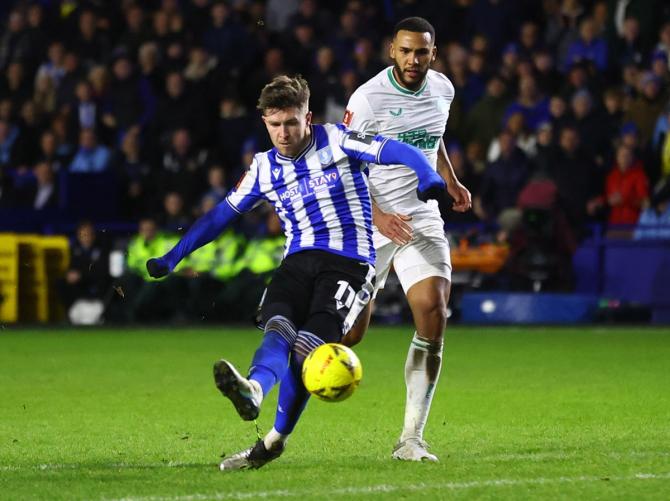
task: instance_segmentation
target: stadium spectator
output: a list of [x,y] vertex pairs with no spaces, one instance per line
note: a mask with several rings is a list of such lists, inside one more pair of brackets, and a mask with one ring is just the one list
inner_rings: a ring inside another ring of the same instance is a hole
[[623,122],[623,103],[624,97],[622,91],[617,87],[608,87],[603,94],[602,100],[603,116],[599,124],[602,129],[602,133],[604,138],[604,145],[606,149],[605,153],[607,157],[611,157],[611,149]]
[[36,80],[37,81],[44,75],[49,76],[55,88],[57,88],[60,82],[61,78],[65,75],[66,71],[64,64],[65,56],[65,48],[63,44],[60,40],[56,40],[49,43],[47,54],[47,60],[40,65],[37,71]]
[[23,200],[24,205],[38,211],[56,208],[58,203],[58,195],[54,172],[50,164],[44,161],[40,161],[32,169],[32,175],[35,180],[35,184],[31,183],[25,187],[25,191],[20,196]]
[[69,158],[65,158],[59,154],[56,136],[51,130],[46,130],[41,134],[37,154],[37,159],[41,161],[45,161],[51,165],[54,172],[59,172],[63,166],[69,164]]
[[247,321],[253,318],[257,308],[259,300],[273,273],[282,261],[285,239],[279,219],[273,210],[265,215],[262,232],[248,241],[244,247],[242,254],[236,259],[232,277],[227,280],[216,299],[216,303],[226,311],[225,321]]
[[[603,175],[595,167],[592,161],[583,151],[581,144],[582,140],[576,128],[572,124],[562,128],[559,133],[558,145],[549,162],[549,176],[556,184],[558,191],[558,201],[568,220],[578,236],[580,236],[585,226],[588,216],[594,217],[598,216],[597,205],[592,200],[600,195],[604,181]],[[579,178],[579,182],[574,181]]]
[[4,72],[4,77],[0,83],[0,99],[10,99],[16,109],[20,108],[24,102],[30,99],[32,94],[32,88],[30,83],[25,76],[25,70],[23,64],[19,62],[10,62],[7,68]]
[[284,53],[282,49],[278,47],[269,47],[266,51],[263,57],[263,63],[261,67],[254,71],[252,71],[241,90],[241,95],[243,103],[248,110],[255,109],[257,97],[264,85],[275,77],[285,72],[286,70]]
[[498,136],[500,147],[500,155],[498,159],[488,165],[483,175],[479,192],[476,196],[473,206],[479,218],[486,221],[495,221],[503,210],[515,207],[517,196],[529,177],[529,166],[527,158],[521,149],[516,146],[514,134],[507,130],[503,130]]
[[80,64],[80,60],[78,54],[69,49],[65,54],[63,66],[65,71],[58,83],[56,97],[58,109],[69,104],[74,96],[77,83],[86,76],[85,70]]
[[514,39],[519,31],[519,28],[521,16],[516,3],[506,2],[500,2],[496,0],[476,0],[473,3],[469,13],[468,24],[469,32],[483,34],[486,38],[491,48],[492,54],[495,58],[499,49],[504,46],[505,42]]
[[103,310],[103,302],[108,294],[110,283],[108,249],[98,241],[94,225],[89,221],[81,221],[77,226],[75,237],[70,245],[69,267],[64,276],[58,283],[59,296],[73,323],[95,323],[99,320]]
[[670,82],[670,73],[668,65],[669,58],[667,53],[661,50],[657,50],[652,54],[650,67],[652,72],[660,81],[662,86],[667,86]]
[[106,110],[102,119],[106,126],[116,131],[119,137],[132,128],[138,127],[143,130],[149,123],[155,110],[155,97],[151,91],[150,85],[142,76],[137,74],[128,55],[124,53],[119,53],[113,62],[112,67],[113,76],[105,104]]
[[591,94],[587,90],[583,89],[575,93],[570,101],[571,111],[570,119],[580,138],[586,139],[582,142],[583,152],[588,156],[590,160],[602,165],[604,165],[606,153],[610,145],[608,142],[607,131],[603,126],[604,121],[595,108]]
[[28,36],[25,25],[25,17],[20,9],[15,9],[10,12],[7,21],[7,26],[0,40],[0,71],[4,72],[12,61],[18,61],[23,59],[30,53],[31,49]]
[[538,25],[534,20],[529,20],[522,23],[519,31],[518,44],[519,52],[522,57],[529,60],[542,46],[542,43],[540,39],[540,30]]
[[667,92],[661,88],[661,83],[658,78],[652,72],[645,72],[639,79],[638,85],[639,93],[638,97],[633,100],[625,116],[625,120],[630,120],[635,123],[639,130],[641,147],[645,148],[651,139],[655,124],[658,117],[662,112],[666,104]]
[[122,48],[134,59],[137,55],[140,47],[150,39],[150,34],[147,28],[145,12],[141,6],[137,4],[132,4],[124,11],[125,29],[118,39],[116,46]]
[[101,138],[103,134],[102,111],[99,105],[93,98],[92,87],[88,81],[82,80],[77,85],[75,89],[75,98],[68,110],[68,131],[73,139],[78,137],[82,129],[89,129],[93,131]]
[[3,168],[0,168],[0,208],[9,208],[16,207],[16,201],[14,195],[13,179],[7,174],[7,170]]
[[181,195],[177,192],[168,192],[163,199],[163,210],[159,218],[159,225],[162,231],[169,233],[183,233],[190,225],[191,219],[185,211],[184,201]]
[[325,9],[326,5],[319,6],[319,0],[301,0],[297,10],[291,17],[289,24],[292,26],[300,24],[309,24],[313,29],[318,39],[322,41],[326,40],[329,36],[334,26],[331,13]]
[[219,165],[212,165],[208,171],[208,189],[202,198],[211,198],[216,205],[224,199],[228,192],[226,185],[226,173],[223,167]]
[[536,76],[537,84],[539,91],[545,95],[554,95],[559,91],[562,80],[560,73],[556,68],[553,54],[547,48],[538,48],[532,55],[533,68]]
[[560,130],[569,123],[568,107],[564,98],[559,95],[553,95],[549,101],[549,119],[555,131],[559,131]]
[[216,58],[209,54],[204,47],[195,45],[188,51],[188,61],[184,69],[184,77],[186,81],[195,95],[207,96],[213,91],[212,84],[213,71],[216,67],[218,62]]
[[354,67],[357,74],[358,80],[362,82],[367,81],[383,69],[383,64],[377,57],[374,50],[374,47],[370,39],[362,37],[358,40],[354,48]]
[[509,105],[509,99],[506,94],[506,90],[505,81],[495,74],[488,82],[486,88],[486,94],[475,104],[467,115],[465,128],[467,141],[476,141],[480,144],[488,147],[491,142],[500,130],[505,112]]
[[76,173],[91,173],[102,172],[108,169],[111,155],[110,151],[106,146],[98,144],[95,132],[90,129],[82,129],[79,135],[79,147],[72,160],[69,166],[69,172]]
[[33,96],[32,100],[36,108],[36,113],[43,116],[48,116],[55,112],[56,108],[56,87],[53,78],[47,73],[38,73],[35,83]]
[[203,110],[195,98],[189,94],[184,78],[180,71],[174,70],[166,74],[165,81],[164,94],[158,102],[154,123],[156,128],[156,134],[161,142],[166,141],[175,130],[184,128],[194,132],[201,130],[197,123],[202,121]]
[[633,64],[638,66],[642,66],[645,57],[641,39],[639,21],[634,17],[627,17],[623,22],[623,28],[621,33],[614,42],[611,57],[619,66],[624,66],[629,64]]
[[323,119],[325,111],[327,97],[333,94],[338,84],[338,70],[334,52],[329,46],[320,46],[316,52],[314,68],[308,74],[308,79],[312,93],[310,101],[311,108],[314,114],[319,120]]
[[538,124],[549,118],[549,99],[539,93],[535,79],[532,75],[528,75],[519,79],[517,99],[506,109],[506,117],[519,110],[523,114],[526,126],[531,130],[534,130]]
[[340,85],[334,88],[332,94],[327,97],[326,102],[326,106],[324,116],[326,121],[332,123],[336,123],[341,120],[346,109],[346,105],[349,99],[360,83],[356,71],[352,69],[346,69],[340,73],[339,81]]
[[[515,111],[507,116],[503,128],[513,135],[517,147],[521,149],[526,156],[530,158],[534,157],[536,153],[536,139],[534,134],[530,132],[526,126],[523,113],[519,111]],[[499,158],[501,150],[499,138],[495,138],[490,144],[487,156],[489,162],[493,162]]]
[[305,75],[309,72],[313,63],[317,47],[317,42],[314,29],[310,23],[299,23],[293,25],[291,33],[286,38],[284,45],[287,56],[287,63],[293,72]]
[[170,145],[162,156],[158,178],[158,187],[160,192],[165,193],[169,191],[175,191],[181,194],[187,204],[191,204],[198,199],[197,195],[203,191],[205,186],[205,170],[209,162],[209,153],[205,150],[193,146],[190,132],[184,128],[179,128],[172,133]]
[[666,181],[656,190],[651,199],[650,206],[643,210],[638,221],[634,234],[634,239],[661,239],[670,240],[670,182]]
[[78,23],[78,32],[72,36],[69,45],[72,50],[76,50],[80,57],[83,65],[88,68],[94,65],[98,62],[106,60],[110,53],[111,45],[109,38],[106,33],[98,28],[98,17],[94,11],[85,7],[79,12]]
[[266,20],[269,31],[283,33],[290,25],[291,18],[297,13],[301,2],[298,0],[268,0],[266,6]]
[[138,50],[138,69],[142,76],[149,84],[151,91],[154,96],[162,96],[164,85],[164,73],[162,68],[159,63],[160,59],[160,54],[158,45],[152,40],[141,45]]
[[113,160],[116,173],[119,181],[121,208],[120,214],[125,220],[134,221],[142,214],[147,214],[151,209],[156,195],[151,188],[155,185],[151,170],[151,167],[141,153],[139,131],[130,131],[124,135],[121,144],[121,150],[116,153]]
[[230,6],[224,2],[218,1],[211,5],[211,23],[208,29],[204,32],[202,40],[209,53],[217,57],[220,69],[224,72],[234,74],[249,65],[255,52],[255,45],[249,37],[245,28],[237,20]]
[[169,277],[163,280],[153,280],[149,275],[146,268],[146,260],[158,253],[164,253],[175,244],[175,239],[159,231],[155,220],[151,218],[144,218],[139,221],[138,234],[133,237],[129,243],[127,249],[126,271],[119,281],[117,290],[121,291],[123,297],[117,297],[115,305],[110,315],[113,320],[130,322],[137,321],[153,322],[170,320],[178,311],[182,311],[184,306],[182,300],[183,279],[177,275]]
[[0,169],[3,169],[16,166],[16,160],[19,155],[19,153],[15,147],[20,132],[18,127],[4,120],[0,120]]
[[546,121],[539,124],[536,130],[536,138],[535,155],[531,160],[533,165],[532,170],[534,172],[542,172],[546,174],[550,173],[553,159],[555,153],[554,134],[554,129],[552,124],[550,121]]
[[621,145],[616,149],[615,163],[607,177],[605,188],[605,196],[601,203],[605,203],[609,209],[608,222],[613,225],[631,225],[637,223],[642,209],[648,201],[649,193],[648,181],[641,161],[635,159],[632,149],[625,145]]
[[186,25],[190,27],[191,33],[204,33],[209,24],[210,16],[210,0],[193,0],[184,5],[185,13],[185,19]]
[[219,104],[219,111],[217,129],[217,141],[218,153],[223,159],[226,165],[236,166],[241,161],[241,148],[245,141],[253,132],[253,118],[249,116],[237,96],[231,95],[227,95],[222,98]]

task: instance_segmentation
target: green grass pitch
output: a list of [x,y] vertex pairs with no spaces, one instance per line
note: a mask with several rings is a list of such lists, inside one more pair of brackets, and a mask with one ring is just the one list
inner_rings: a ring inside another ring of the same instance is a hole
[[[6,326],[0,333],[0,499],[105,500],[307,499],[670,499],[670,328],[448,328],[444,364],[425,437],[441,460],[439,464],[411,464],[394,461],[389,456],[400,430],[404,404],[403,366],[412,328],[373,328],[357,350],[364,368],[363,383],[350,400],[335,404],[311,401],[283,457],[260,470],[220,473],[217,466],[221,452],[232,453],[251,444],[257,435],[253,423],[242,422],[212,383],[211,364],[223,355],[245,369],[260,338],[258,330],[225,328],[185,329],[14,330]],[[273,424],[276,389],[265,403],[258,423],[264,431]]]

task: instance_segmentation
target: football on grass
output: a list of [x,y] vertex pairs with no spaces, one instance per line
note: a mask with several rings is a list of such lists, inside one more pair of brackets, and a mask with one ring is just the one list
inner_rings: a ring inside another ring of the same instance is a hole
[[326,402],[336,402],[344,400],[352,394],[361,381],[362,375],[362,367],[356,354],[349,348],[343,345],[335,343],[328,343],[318,347],[311,352],[305,360],[302,370],[302,379],[307,390],[316,397]]

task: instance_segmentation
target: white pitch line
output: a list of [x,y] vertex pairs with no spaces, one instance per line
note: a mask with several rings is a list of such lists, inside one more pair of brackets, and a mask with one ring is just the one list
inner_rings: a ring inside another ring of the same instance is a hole
[[[384,484],[356,487],[347,487],[328,490],[328,497],[336,496],[367,495],[378,493],[405,492],[403,491],[416,492],[441,489],[460,490],[487,487],[505,487],[516,486],[592,482],[644,480],[670,480],[670,473],[638,473],[633,475],[621,476],[613,476],[605,478],[598,476],[585,476],[545,478],[505,479],[476,480],[463,482],[423,483],[402,485]],[[320,496],[324,494],[316,490],[283,490],[220,493],[218,492],[205,494],[199,493],[190,495],[172,496],[127,497],[115,499],[106,499],[103,501],[179,501],[234,500],[279,497],[293,497]]]
[[[0,471],[43,471],[89,469],[148,469],[171,468],[206,467],[216,468],[216,463],[193,463],[170,461],[168,462],[138,463],[128,463],[124,462],[114,463],[56,463],[32,465],[0,465]],[[579,459],[583,454],[579,451],[537,451],[539,452],[515,453],[505,453],[481,456],[458,456],[448,460],[463,463],[472,462],[523,461],[537,462],[549,460]],[[617,459],[629,457],[670,457],[670,451],[627,451],[623,452],[609,451],[602,456]]]

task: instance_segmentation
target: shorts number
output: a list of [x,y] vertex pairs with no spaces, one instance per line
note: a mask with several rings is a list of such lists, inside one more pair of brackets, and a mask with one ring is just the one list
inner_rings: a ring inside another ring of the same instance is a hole
[[[334,296],[337,306],[338,310],[345,306],[350,309],[355,299],[355,292],[354,290],[347,281],[341,280],[337,282],[339,286]],[[344,298],[346,293],[346,299]]]

